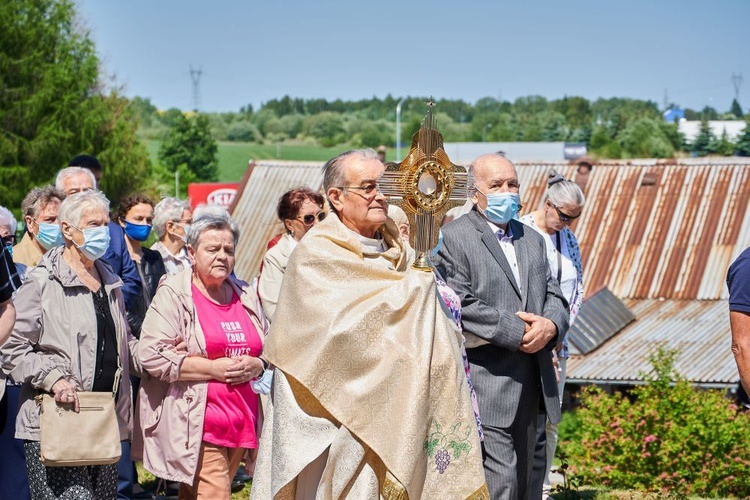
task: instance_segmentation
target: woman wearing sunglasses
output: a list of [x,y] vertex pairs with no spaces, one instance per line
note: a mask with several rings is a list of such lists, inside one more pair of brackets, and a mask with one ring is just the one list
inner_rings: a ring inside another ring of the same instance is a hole
[[326,213],[323,209],[324,197],[308,188],[303,187],[290,190],[282,195],[277,206],[277,215],[279,219],[285,226],[285,233],[275,246],[271,247],[266,253],[263,260],[262,269],[258,285],[258,290],[266,316],[271,321],[275,311],[282,281],[289,257],[297,244],[309,229],[326,217]]
[[[568,180],[554,171],[549,175],[548,188],[541,207],[519,219],[524,223],[532,227],[544,237],[547,248],[547,254],[551,273],[558,281],[569,305],[571,327],[578,314],[584,294],[581,257],[577,238],[568,226],[580,216],[585,203],[585,198],[579,186],[574,182]],[[538,425],[540,444],[546,435],[546,450],[538,444],[535,460],[532,482],[537,485],[543,481],[543,498],[549,498],[550,488],[549,473],[554,455],[557,441],[557,425],[546,422],[546,426]],[[553,355],[558,372],[558,387],[561,403],[566,376],[566,365],[569,355],[567,337],[558,345]]]

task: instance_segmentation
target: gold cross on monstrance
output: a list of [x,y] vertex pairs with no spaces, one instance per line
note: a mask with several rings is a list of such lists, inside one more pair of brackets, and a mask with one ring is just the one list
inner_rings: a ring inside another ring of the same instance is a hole
[[434,102],[430,100],[427,104],[428,112],[419,131],[413,136],[411,149],[405,159],[399,163],[386,163],[386,170],[379,181],[383,194],[389,197],[388,203],[400,206],[406,213],[412,229],[410,233],[410,243],[417,253],[414,268],[429,271],[433,270],[428,255],[431,249],[437,245],[440,225],[445,214],[451,208],[465,203],[467,196],[467,172],[465,168],[452,163],[443,147],[443,136],[437,131],[433,111]]

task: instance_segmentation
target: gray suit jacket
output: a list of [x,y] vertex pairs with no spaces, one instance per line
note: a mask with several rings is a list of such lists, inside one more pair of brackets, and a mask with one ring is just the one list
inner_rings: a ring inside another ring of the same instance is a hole
[[[551,275],[546,255],[545,243],[539,233],[515,220],[510,221],[521,284],[520,290],[516,283],[510,266],[495,235],[483,217],[475,209],[442,228],[444,238],[443,246],[434,260],[439,271],[461,299],[463,330],[490,343],[466,350],[471,366],[471,376],[477,394],[482,422],[492,426],[510,428],[520,405],[528,403],[522,397],[522,388],[541,384],[544,405],[550,421],[556,424],[560,419],[560,405],[551,351],[567,332],[569,315],[566,301],[557,282]],[[516,311],[525,311],[548,318],[557,326],[558,336],[539,352],[530,355],[519,350],[526,324],[515,315]]]

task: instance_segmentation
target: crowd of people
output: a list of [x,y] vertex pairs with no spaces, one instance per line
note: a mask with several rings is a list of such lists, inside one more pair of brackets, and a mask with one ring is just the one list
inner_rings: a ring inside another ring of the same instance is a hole
[[[284,232],[269,242],[257,282],[233,273],[240,228],[225,209],[214,206],[191,207],[184,199],[164,198],[157,203],[142,194],[129,195],[113,207],[97,186],[105,170],[95,157],[81,154],[57,174],[54,185],[33,188],[22,202],[24,233],[18,244],[13,213],[0,207],[0,320],[2,416],[0,498],[66,499],[152,498],[139,484],[134,461],[159,478],[159,485],[181,498],[229,498],[238,469],[253,475],[251,498],[396,498],[537,499],[549,495],[549,472],[554,454],[568,352],[565,334],[579,311],[584,293],[578,240],[568,226],[581,214],[586,200],[578,185],[553,172],[542,206],[520,218],[520,186],[514,164],[498,153],[477,158],[469,167],[470,211],[444,225],[432,257],[434,273],[412,268],[409,221],[404,212],[388,202],[378,183],[386,167],[373,150],[344,152],[324,165],[322,193],[300,186],[281,195],[276,211]],[[43,393],[78,411],[80,391],[113,392],[122,451],[119,463],[90,466],[51,466],[42,461],[39,397]]]

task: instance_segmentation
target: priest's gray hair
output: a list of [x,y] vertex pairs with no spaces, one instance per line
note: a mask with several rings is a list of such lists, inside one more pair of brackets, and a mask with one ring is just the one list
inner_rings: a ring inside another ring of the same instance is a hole
[[197,248],[201,237],[207,230],[228,230],[232,233],[235,246],[237,245],[240,235],[240,231],[238,226],[225,208],[215,205],[202,205],[195,210],[190,228],[187,235],[187,242],[193,249]]
[[96,209],[100,210],[106,214],[109,214],[110,202],[102,192],[98,191],[84,191],[66,197],[61,203],[58,214],[59,223],[66,222],[74,226],[79,227],[80,221],[84,210],[89,209]]
[[[323,188],[326,195],[329,188],[345,186],[347,182],[346,172],[345,168],[347,160],[351,157],[356,156],[363,160],[372,159],[380,160],[377,154],[372,148],[366,148],[362,149],[356,149],[347,151],[340,154],[326,162],[322,169],[323,173]],[[329,205],[334,208],[329,199]]]
[[190,210],[190,205],[188,201],[178,199],[171,197],[166,197],[159,202],[154,208],[153,231],[159,239],[163,238],[166,232],[166,224],[171,221],[174,222],[180,222],[184,210]]
[[548,186],[543,202],[548,201],[558,208],[567,205],[572,205],[581,208],[585,205],[585,197],[581,189],[577,183],[566,179],[560,174],[553,170],[549,175]]

